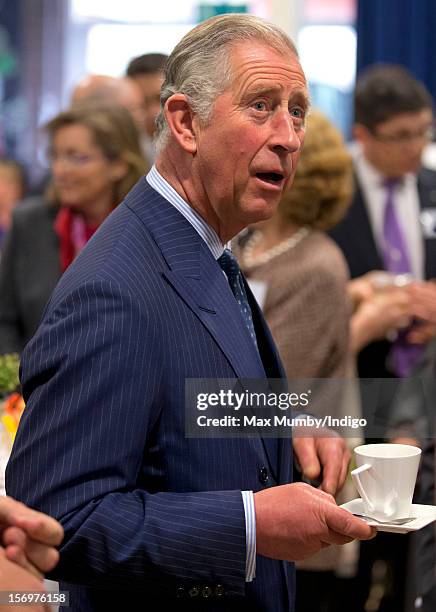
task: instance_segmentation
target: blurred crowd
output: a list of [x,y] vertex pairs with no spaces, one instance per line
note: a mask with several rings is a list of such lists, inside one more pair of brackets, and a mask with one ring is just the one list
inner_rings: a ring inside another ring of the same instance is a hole
[[[236,239],[233,248],[263,310],[280,353],[288,378],[395,379],[403,391],[377,408],[379,426],[376,436],[372,411],[358,395],[336,398],[333,405],[337,415],[364,415],[370,426],[349,439],[350,448],[362,439],[398,441],[423,447],[424,455],[416,502],[435,504],[434,414],[434,389],[436,345],[436,171],[422,166],[424,149],[433,138],[433,101],[423,85],[400,66],[372,66],[359,76],[356,86],[354,140],[348,147],[332,123],[315,109],[307,120],[305,144],[292,187],[284,197],[274,218],[247,229]],[[42,192],[30,196],[24,169],[15,160],[0,159],[0,353],[20,353],[37,328],[45,306],[59,278],[112,211],[154,163],[154,125],[160,109],[160,95],[166,56],[150,54],[132,59],[123,78],[89,74],[73,89],[70,106],[46,124],[49,170]],[[435,531],[432,525],[413,538],[384,534],[370,542],[324,551],[299,567],[297,611],[370,610],[399,611],[436,609]],[[422,393],[423,385],[430,384],[430,392]],[[423,383],[406,384],[412,378]],[[376,571],[383,566],[382,580]]]

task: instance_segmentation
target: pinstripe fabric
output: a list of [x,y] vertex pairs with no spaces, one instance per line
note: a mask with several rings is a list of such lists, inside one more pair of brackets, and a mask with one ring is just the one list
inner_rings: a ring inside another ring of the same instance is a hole
[[[260,313],[248,291],[262,362],[240,317],[236,303],[224,275],[205,244],[191,225],[143,179],[108,219],[63,276],[48,305],[40,329],[24,351],[22,362],[22,385],[27,404],[5,477],[8,493],[58,518],[66,529],[60,564],[52,576],[71,592],[72,610],[138,609],[138,603],[153,611],[166,599],[173,610],[189,609],[195,597],[198,610],[261,610],[279,612],[290,609],[288,586],[292,591],[293,566],[258,556],[255,581],[245,584],[246,544],[244,511],[241,490],[259,490],[259,468],[266,466],[270,474],[268,486],[291,479],[291,443],[259,439],[186,439],[184,435],[184,380],[189,377],[250,378],[282,375],[281,366]],[[206,586],[211,587],[211,598],[202,597]]]
[[[203,219],[175,190],[160,174],[157,170],[154,164],[146,177],[147,182],[185,217],[194,228],[209,248],[215,260],[218,260],[223,254],[224,248],[217,234]],[[255,576],[256,542],[256,528],[253,491],[248,492],[243,491],[242,494],[244,509],[246,529],[246,581],[251,582]],[[255,342],[255,337],[253,324],[251,320],[251,324]],[[230,248],[230,243],[226,246]]]

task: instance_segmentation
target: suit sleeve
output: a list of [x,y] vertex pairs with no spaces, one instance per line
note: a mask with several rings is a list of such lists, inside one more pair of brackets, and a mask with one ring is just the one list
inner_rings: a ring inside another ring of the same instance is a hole
[[19,308],[17,298],[17,280],[15,271],[16,259],[19,255],[20,242],[18,229],[15,220],[7,236],[0,260],[0,354],[17,352],[21,352],[23,345],[23,340],[19,322]]
[[194,581],[210,584],[220,582],[232,596],[244,596],[246,555],[244,510],[240,491],[184,492],[161,492],[142,486],[141,473],[158,422],[164,385],[159,340],[159,326],[143,304],[139,304],[118,286],[107,280],[88,282],[62,295],[57,291],[38,332],[23,354],[22,377],[26,406],[7,471],[7,489],[9,494],[57,518],[65,528],[65,539],[61,549],[61,562],[52,577],[90,586],[145,589],[178,588]]

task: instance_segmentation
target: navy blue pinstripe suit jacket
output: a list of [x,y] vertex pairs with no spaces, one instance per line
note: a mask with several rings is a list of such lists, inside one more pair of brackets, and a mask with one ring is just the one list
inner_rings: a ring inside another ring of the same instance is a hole
[[[171,609],[242,610],[279,612],[293,609],[293,565],[258,557],[255,582],[245,584],[245,523],[241,492],[292,480],[292,441],[253,439],[186,439],[184,433],[184,383],[186,378],[245,378],[280,377],[284,374],[272,340],[250,293],[261,361],[242,319],[226,279],[208,248],[187,220],[142,179],[105,223],[58,283],[37,333],[25,350],[22,362],[22,386],[27,404],[7,471],[7,493],[59,519],[66,531],[59,564],[53,575],[71,595],[71,610],[155,610],[167,603]],[[267,485],[260,484],[259,471],[266,467],[270,476]]]

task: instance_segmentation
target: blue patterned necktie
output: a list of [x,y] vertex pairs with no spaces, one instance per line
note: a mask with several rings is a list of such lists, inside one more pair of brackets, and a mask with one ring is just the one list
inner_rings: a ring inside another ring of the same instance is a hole
[[247,327],[255,345],[257,348],[257,341],[251,311],[246,294],[239,265],[236,258],[229,249],[225,249],[223,253],[218,259],[218,263],[227,276],[230,287],[239,306],[242,317]]
[[[386,201],[384,214],[383,235],[384,244],[383,253],[383,257],[385,269],[393,274],[406,274],[411,273],[411,267],[409,254],[401,226],[399,222],[395,206],[395,188],[399,180],[386,180],[384,184],[386,191]],[[423,351],[421,346],[408,343],[407,335],[411,328],[398,331],[398,336],[394,343],[390,356],[395,374],[400,377],[406,377],[410,375],[414,367],[422,356]]]

